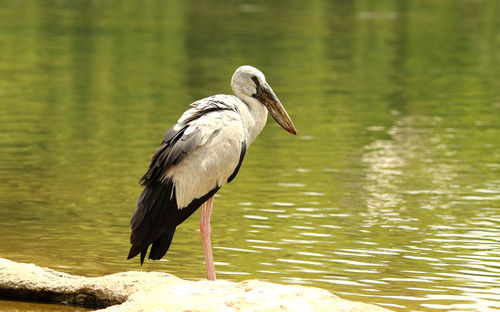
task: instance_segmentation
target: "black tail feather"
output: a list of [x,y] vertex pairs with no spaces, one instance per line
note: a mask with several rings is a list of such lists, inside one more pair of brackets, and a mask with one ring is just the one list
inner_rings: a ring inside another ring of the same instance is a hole
[[129,253],[127,257],[127,260],[132,258],[136,256],[144,250],[146,253],[148,246],[140,245],[132,245],[129,251]]
[[137,207],[130,222],[132,230],[130,238],[131,246],[127,259],[133,258],[140,253],[141,266],[144,261],[149,246],[152,245],[148,258],[154,260],[158,260],[162,258],[168,250],[172,241],[176,227],[198,209],[201,205],[218,191],[219,187],[217,186],[209,192],[203,196],[192,200],[190,204],[181,209],[178,209],[175,197],[175,188],[172,181],[168,179],[167,180],[146,186],[137,203]]
[[158,260],[162,258],[165,254],[169,248],[173,238],[176,227],[169,227],[164,230],[166,231],[157,239],[157,240],[153,242],[148,258],[151,260]]

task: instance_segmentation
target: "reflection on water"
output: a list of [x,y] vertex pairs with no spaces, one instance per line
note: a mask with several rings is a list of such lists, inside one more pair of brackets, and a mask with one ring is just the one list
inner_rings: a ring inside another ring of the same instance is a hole
[[26,302],[1,300],[0,301],[0,305],[1,311],[6,312],[17,312],[21,311],[38,312],[78,312],[91,311],[85,308],[61,305],[50,304]]
[[[218,277],[236,281],[253,278],[322,287],[346,298],[383,305],[398,311],[477,311],[500,310],[500,209],[499,93],[497,20],[494,1],[413,2],[409,1],[336,1],[231,3],[110,1],[104,3],[83,1],[33,2],[12,0],[0,3],[0,170],[0,256],[22,262],[31,262],[70,273],[94,276],[126,270],[163,270],[191,280],[205,276],[197,213],[180,227],[165,260],[140,264],[125,259],[128,248],[128,222],[141,188],[136,184],[162,135],[194,99],[230,90],[228,82],[235,67],[247,62],[262,69],[296,124],[300,135],[292,138],[272,121],[248,151],[237,179],[217,194],[212,222],[212,237]],[[12,307],[0,301],[0,310]]]

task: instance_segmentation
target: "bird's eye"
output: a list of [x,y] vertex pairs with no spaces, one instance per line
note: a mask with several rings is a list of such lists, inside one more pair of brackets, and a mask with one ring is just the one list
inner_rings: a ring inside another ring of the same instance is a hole
[[260,83],[257,77],[256,76],[252,76],[251,78],[254,82],[256,86],[257,90],[260,86]]
[[254,81],[256,89],[255,87],[256,94],[252,94],[252,97],[257,98],[259,97],[260,93],[260,83],[257,77],[256,76],[253,76],[250,78]]

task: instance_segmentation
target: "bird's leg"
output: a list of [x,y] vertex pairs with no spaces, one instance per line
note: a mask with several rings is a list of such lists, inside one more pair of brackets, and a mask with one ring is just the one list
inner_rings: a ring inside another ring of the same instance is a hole
[[210,235],[211,233],[210,220],[213,203],[214,198],[212,195],[201,207],[201,212],[200,231],[202,239],[202,243],[204,251],[205,258],[207,270],[207,280],[215,280],[216,278],[213,258]]

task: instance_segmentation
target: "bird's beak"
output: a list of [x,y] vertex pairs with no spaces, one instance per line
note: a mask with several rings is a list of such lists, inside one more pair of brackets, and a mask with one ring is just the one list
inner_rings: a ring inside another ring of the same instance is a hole
[[296,135],[297,131],[291,119],[281,103],[271,88],[267,83],[260,86],[260,90],[259,94],[261,102],[264,104],[272,116],[280,126],[290,133]]

